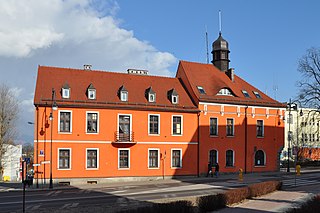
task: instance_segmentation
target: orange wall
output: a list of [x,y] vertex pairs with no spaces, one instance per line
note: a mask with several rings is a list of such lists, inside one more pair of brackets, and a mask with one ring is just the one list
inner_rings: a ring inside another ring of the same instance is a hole
[[[245,106],[239,106],[226,105],[222,108],[221,105],[207,104],[200,104],[201,113],[200,116],[200,154],[201,152],[200,167],[201,173],[206,173],[209,160],[209,151],[213,149],[218,151],[218,160],[221,172],[236,172],[241,168],[245,171],[249,172],[254,171],[275,171],[278,167],[278,155],[284,143],[284,124],[280,115],[285,113],[275,108],[268,108],[268,112],[266,108],[258,107],[251,107],[249,106],[246,113]],[[257,150],[263,150],[265,154],[266,166],[254,166],[255,146]],[[218,118],[218,136],[210,136],[209,128],[210,122],[210,117]],[[234,136],[226,136],[226,126],[227,118],[234,118]],[[227,150],[234,150],[234,167],[226,167],[226,158],[225,154]],[[256,126],[257,120],[264,120],[264,137],[260,138],[256,137]],[[247,144],[246,167],[245,165],[245,113],[247,116]]]
[[[121,110],[69,108],[60,108],[56,111],[53,111],[52,141],[53,151],[52,171],[54,179],[60,178],[81,177],[109,177],[132,176],[153,176],[172,175],[184,175],[197,174],[197,127],[198,119],[196,113],[166,112],[156,112]],[[45,113],[44,108],[39,108],[39,132],[42,126],[47,132],[42,136],[38,134],[38,155],[41,150],[45,150],[45,156],[38,156],[38,163],[45,160],[50,160],[51,128],[44,128],[45,121],[49,116],[51,108],[47,108]],[[118,129],[117,122],[118,114],[130,114],[132,118],[132,130],[134,133],[134,143],[114,142],[114,134]],[[58,133],[58,113],[62,110],[68,110],[72,111],[72,133]],[[99,134],[86,134],[86,111],[99,112]],[[57,153],[59,148],[71,148],[71,170],[58,170],[58,158]],[[98,148],[99,156],[99,168],[90,170],[86,169],[86,148]],[[160,134],[156,136],[152,136],[148,135],[148,114],[160,114]],[[126,148],[130,149],[130,169],[118,169],[118,148]],[[160,149],[161,157],[159,168],[148,169],[148,148]],[[171,125],[172,115],[183,115],[183,132],[182,136],[173,136],[171,133]],[[182,149],[182,168],[171,168],[171,149]],[[49,164],[46,164],[45,172],[47,179],[49,176]],[[44,172],[44,164],[37,169],[41,172]],[[36,145],[37,141],[35,139],[35,156],[37,155],[36,150]],[[37,138],[37,131],[35,131],[35,138]],[[47,121],[51,125],[51,120]]]

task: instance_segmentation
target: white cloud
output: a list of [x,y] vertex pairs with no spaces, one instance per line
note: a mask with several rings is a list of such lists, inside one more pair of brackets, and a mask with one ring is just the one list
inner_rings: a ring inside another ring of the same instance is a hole
[[[172,54],[159,51],[151,45],[134,37],[133,31],[129,31],[120,27],[119,22],[114,16],[119,7],[115,1],[83,0],[31,0],[27,1],[13,0],[2,2],[0,6],[0,56],[13,57],[32,57],[40,51],[46,51],[56,54],[51,56],[63,55],[69,58],[70,52],[75,55],[69,60],[79,61],[83,59],[94,62],[93,66],[102,69],[121,69],[134,68],[138,67],[151,70],[151,74],[167,75],[170,74],[168,68],[176,63],[176,59]],[[106,64],[112,66],[94,66],[102,63],[96,60],[101,60]]]

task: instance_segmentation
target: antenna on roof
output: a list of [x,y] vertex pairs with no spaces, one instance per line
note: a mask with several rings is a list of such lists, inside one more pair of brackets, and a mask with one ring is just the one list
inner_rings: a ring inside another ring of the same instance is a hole
[[273,75],[273,85],[274,95],[274,99],[277,100],[277,94],[278,86],[276,81],[275,78],[274,73]]
[[221,10],[219,10],[219,35],[221,35],[222,31],[222,25],[221,14]]
[[206,55],[207,57],[206,56],[207,62],[208,65],[209,63],[209,57],[208,44],[208,39],[207,26],[205,26],[206,28],[206,34],[205,32],[206,36]]

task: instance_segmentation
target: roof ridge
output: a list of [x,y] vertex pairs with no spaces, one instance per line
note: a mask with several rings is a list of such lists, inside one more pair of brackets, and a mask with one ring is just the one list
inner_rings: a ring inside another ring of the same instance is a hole
[[145,77],[153,77],[169,79],[176,79],[176,77],[152,75],[147,75],[129,74],[124,71],[122,72],[113,71],[103,70],[86,70],[78,68],[57,67],[53,66],[45,66],[39,65],[39,68],[47,68],[61,70],[67,70],[82,71],[89,72],[106,73],[117,74],[121,75],[121,74],[125,75]]

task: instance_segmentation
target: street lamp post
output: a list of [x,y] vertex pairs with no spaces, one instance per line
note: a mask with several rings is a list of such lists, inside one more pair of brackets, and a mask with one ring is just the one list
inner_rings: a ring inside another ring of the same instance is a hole
[[49,188],[52,189],[53,187],[52,170],[52,155],[53,151],[52,153],[53,147],[52,149],[53,133],[53,110],[57,110],[58,107],[56,103],[55,96],[55,91],[53,87],[52,90],[52,97],[51,104],[52,102],[50,116],[49,118],[51,122],[51,133],[50,150],[50,177]]
[[287,103],[287,108],[289,108],[289,115],[288,120],[289,124],[288,137],[288,145],[287,158],[288,156],[287,164],[288,162],[287,168],[287,172],[290,172],[290,158],[291,148],[290,148],[292,137],[291,126],[292,120],[293,122],[291,111],[293,110],[291,109],[296,110],[297,110],[297,104],[291,101],[291,100],[290,98],[288,105]]

